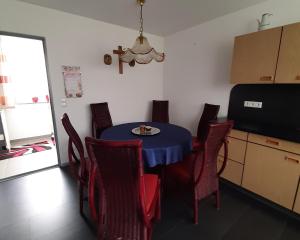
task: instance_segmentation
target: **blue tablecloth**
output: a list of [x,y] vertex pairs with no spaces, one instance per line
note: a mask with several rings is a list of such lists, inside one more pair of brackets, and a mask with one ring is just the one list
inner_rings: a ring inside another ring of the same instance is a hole
[[[126,140],[139,139],[143,140],[143,155],[144,163],[149,167],[153,167],[157,165],[165,165],[173,163],[180,161],[191,151],[192,147],[192,137],[190,132],[184,128],[171,124],[160,123],[154,122],[138,122],[136,123],[130,123],[118,125],[108,129],[104,130],[101,135],[101,139],[108,140]],[[162,131],[159,134],[151,136],[140,136],[136,135],[131,132],[132,129],[141,125],[143,124],[158,128]]]

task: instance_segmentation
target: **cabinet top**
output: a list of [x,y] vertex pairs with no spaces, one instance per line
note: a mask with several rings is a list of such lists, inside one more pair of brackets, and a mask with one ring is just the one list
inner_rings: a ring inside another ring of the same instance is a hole
[[250,35],[253,34],[255,34],[267,32],[272,30],[275,29],[291,27],[295,26],[300,25],[300,22],[295,22],[297,23],[291,23],[286,25],[280,26],[278,26],[270,28],[267,29],[254,32],[247,33],[245,34],[237,35],[236,38],[237,38]]

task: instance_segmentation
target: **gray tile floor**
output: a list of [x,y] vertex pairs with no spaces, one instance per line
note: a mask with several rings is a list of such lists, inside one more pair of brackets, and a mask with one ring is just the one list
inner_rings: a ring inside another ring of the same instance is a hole
[[[94,225],[90,222],[89,217],[84,218],[79,215],[78,207],[77,188],[76,184],[65,169],[56,168],[17,179],[0,183],[0,240],[31,240],[35,239],[52,240],[85,240],[96,239]],[[212,199],[206,199],[200,203],[199,216],[199,225],[192,225],[192,211],[186,201],[179,198],[165,197],[162,203],[162,220],[154,226],[153,240],[197,240],[201,239],[208,240],[252,240],[256,239],[261,240],[300,240],[300,222],[252,200],[247,197],[228,188],[222,187],[222,202],[221,210],[217,211],[214,206]]]

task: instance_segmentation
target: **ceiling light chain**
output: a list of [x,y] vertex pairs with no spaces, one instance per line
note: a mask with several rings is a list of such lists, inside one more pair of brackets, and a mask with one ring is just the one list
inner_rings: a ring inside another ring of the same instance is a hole
[[140,36],[140,41],[142,41],[143,33],[143,4],[140,4],[140,8],[141,6],[140,11],[140,32],[139,30]]

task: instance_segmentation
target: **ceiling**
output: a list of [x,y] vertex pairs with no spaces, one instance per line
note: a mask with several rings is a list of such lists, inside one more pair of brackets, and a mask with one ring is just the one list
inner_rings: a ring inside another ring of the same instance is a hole
[[[250,6],[267,0],[146,0],[144,8],[144,30],[146,32],[162,36],[166,36],[204,22]],[[138,20],[139,9],[136,4],[136,0],[18,0],[20,1],[34,4],[71,13],[98,20],[134,29],[138,29],[139,19]]]

